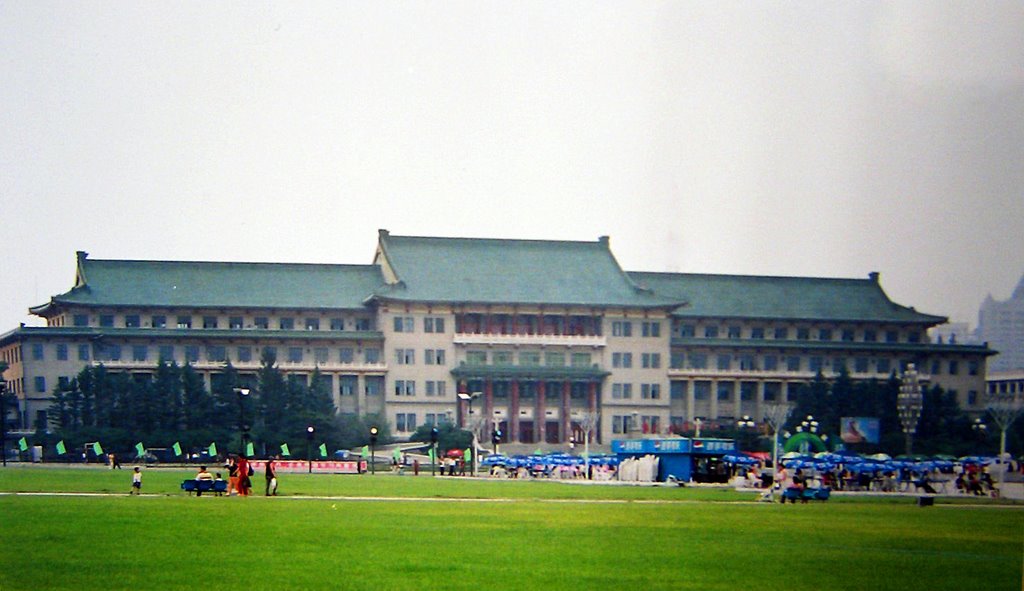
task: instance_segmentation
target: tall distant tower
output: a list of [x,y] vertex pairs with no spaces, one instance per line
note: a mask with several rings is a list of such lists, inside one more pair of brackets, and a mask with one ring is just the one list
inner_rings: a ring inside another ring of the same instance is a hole
[[978,339],[983,342],[987,342],[992,349],[999,351],[999,355],[990,359],[988,366],[988,372],[1024,370],[1024,277],[1023,275],[1009,300],[997,301],[990,294],[981,306],[979,313]]

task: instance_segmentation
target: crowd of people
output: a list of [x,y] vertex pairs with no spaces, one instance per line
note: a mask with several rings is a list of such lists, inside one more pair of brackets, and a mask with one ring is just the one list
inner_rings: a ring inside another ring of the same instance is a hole
[[[254,466],[244,454],[229,455],[224,467],[228,475],[226,485],[218,483],[225,483],[221,472],[210,473],[207,466],[200,466],[193,478],[197,484],[203,482],[209,482],[214,484],[208,490],[219,496],[226,494],[230,496],[251,496],[253,485],[252,479],[256,473]],[[274,458],[265,461],[263,468],[265,480],[265,496],[277,496],[278,488],[278,481]],[[140,467],[134,467],[132,474],[132,482],[129,494],[136,495],[141,494],[142,482],[142,473]],[[195,491],[197,496],[202,496],[204,487],[197,487]]]

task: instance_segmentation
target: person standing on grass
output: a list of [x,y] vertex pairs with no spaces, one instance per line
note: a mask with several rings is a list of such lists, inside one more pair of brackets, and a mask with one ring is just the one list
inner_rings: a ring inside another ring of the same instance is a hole
[[226,466],[229,474],[228,485],[228,495],[238,494],[239,488],[238,489],[239,480],[238,467],[236,458],[232,454],[228,459]]
[[265,468],[265,473],[266,485],[265,496],[276,496],[278,483],[273,458],[269,458],[266,463]]
[[141,494],[141,472],[139,467],[135,467],[133,471],[132,478],[132,483],[129,495],[137,495]]
[[239,454],[236,464],[238,473],[238,492],[239,496],[248,496],[251,486],[251,480],[250,478],[252,470],[249,461],[245,454]]

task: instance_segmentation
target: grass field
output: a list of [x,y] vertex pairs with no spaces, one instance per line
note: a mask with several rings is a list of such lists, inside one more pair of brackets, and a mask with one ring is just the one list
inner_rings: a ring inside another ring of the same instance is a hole
[[[179,589],[221,585],[247,589],[750,589],[773,588],[856,589],[1021,589],[1024,548],[1024,509],[986,505],[917,507],[912,499],[858,500],[791,506],[752,503],[753,496],[726,490],[582,486],[542,482],[495,482],[386,476],[283,475],[283,492],[339,498],[193,498],[175,491],[187,471],[146,470],[143,497],[127,497],[128,471],[17,468],[0,471],[0,491],[69,491],[118,493],[106,497],[0,495],[0,590],[45,589]],[[350,497],[401,497],[405,500],[354,500]]]

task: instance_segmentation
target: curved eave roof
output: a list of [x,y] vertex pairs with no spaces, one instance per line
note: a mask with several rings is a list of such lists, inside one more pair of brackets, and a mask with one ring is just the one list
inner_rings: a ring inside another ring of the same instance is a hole
[[755,320],[821,320],[833,322],[885,322],[933,325],[946,322],[948,318],[918,312],[912,308],[893,303],[878,283],[877,276],[867,279],[848,279],[667,273],[631,272],[630,276],[639,284],[647,286],[663,297],[673,297],[686,300],[689,305],[675,309],[672,315],[679,318],[739,318]]
[[326,309],[363,309],[366,295],[375,291],[383,282],[379,267],[372,265],[325,265],[311,264],[95,260],[82,258],[79,262],[78,285],[66,293],[53,297],[50,302],[30,309],[32,313],[44,316],[57,306],[243,308]]
[[376,331],[319,331],[252,329],[169,329],[143,328],[80,327],[21,327],[0,335],[0,344],[26,337],[75,338],[87,338],[97,340],[105,338],[118,339],[184,339],[197,341],[212,340],[234,340],[245,339],[274,340],[361,341],[378,341],[383,339],[383,333]]

